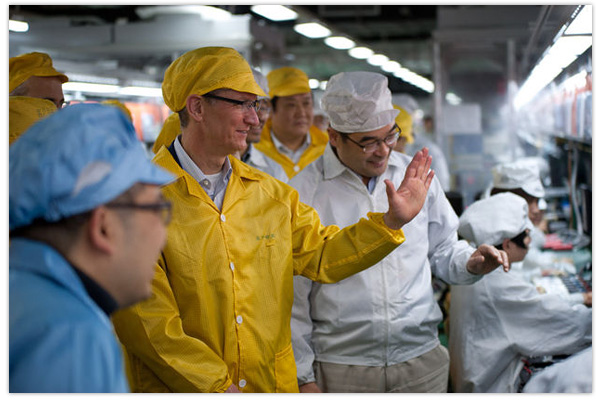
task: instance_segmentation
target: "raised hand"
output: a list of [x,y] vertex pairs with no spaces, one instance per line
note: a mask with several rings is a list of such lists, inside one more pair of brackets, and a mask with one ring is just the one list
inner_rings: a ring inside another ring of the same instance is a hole
[[434,176],[434,171],[429,172],[432,160],[432,158],[428,153],[428,149],[424,148],[416,153],[406,170],[405,177],[396,191],[393,184],[390,180],[385,180],[387,196],[389,203],[389,210],[384,216],[384,220],[387,226],[392,229],[399,229],[416,216],[424,204],[429,187]]
[[470,257],[466,265],[468,272],[475,274],[486,274],[491,272],[499,266],[503,265],[504,272],[508,272],[510,268],[508,257],[506,252],[497,250],[494,246],[490,246],[486,244],[482,244],[477,249]]

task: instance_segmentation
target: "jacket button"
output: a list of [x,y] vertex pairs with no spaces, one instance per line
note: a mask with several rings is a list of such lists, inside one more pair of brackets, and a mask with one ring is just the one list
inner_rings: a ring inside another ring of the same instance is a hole
[[235,268],[235,266],[233,262],[232,262],[230,262],[230,268],[233,272]]
[[247,383],[246,380],[242,379],[239,382],[239,386],[240,388],[244,388],[245,387]]
[[221,214],[220,216],[220,220],[223,222],[227,221],[226,220],[226,218],[224,214]]
[[293,168],[295,172],[296,172],[300,171],[300,167],[301,166],[295,165]]
[[243,320],[242,316],[237,316],[236,320],[238,324],[242,324]]

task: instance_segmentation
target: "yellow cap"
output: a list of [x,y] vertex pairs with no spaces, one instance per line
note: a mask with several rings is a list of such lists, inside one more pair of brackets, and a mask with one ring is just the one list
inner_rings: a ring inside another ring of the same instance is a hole
[[48,77],[57,76],[63,84],[68,81],[67,76],[54,69],[50,56],[44,53],[37,52],[33,52],[17,56],[9,59],[9,93],[11,92],[32,76]]
[[185,106],[187,97],[192,94],[200,95],[222,88],[230,89],[240,92],[246,92],[261,96],[267,96],[256,82],[249,64],[235,49],[223,47],[204,47],[187,52],[174,61],[166,70],[162,86],[162,92],[165,104],[173,111],[179,113]]
[[157,153],[162,146],[169,146],[176,138],[181,132],[180,122],[178,113],[173,113],[165,120],[160,132],[152,148],[153,153]]
[[282,67],[268,73],[267,77],[269,88],[269,94],[270,98],[297,95],[295,94],[310,93],[311,91],[308,76],[301,70],[293,67]]
[[112,100],[105,100],[101,102],[101,104],[115,106],[122,110],[128,118],[131,123],[133,119],[131,111],[126,107],[126,105],[119,101],[114,99],[110,99]]
[[407,143],[413,143],[414,139],[412,134],[413,120],[411,115],[403,108],[394,104],[394,108],[399,110],[400,112],[395,119],[395,121],[401,130],[400,136],[406,138]]
[[24,96],[9,96],[9,144],[11,144],[18,138],[34,123],[46,116],[58,110],[53,102],[49,100]]

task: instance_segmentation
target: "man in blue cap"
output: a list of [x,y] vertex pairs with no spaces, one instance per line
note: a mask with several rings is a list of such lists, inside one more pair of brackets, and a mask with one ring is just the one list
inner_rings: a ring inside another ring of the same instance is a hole
[[114,310],[128,306],[150,296],[156,260],[166,241],[166,229],[172,206],[162,198],[160,186],[170,182],[173,176],[150,162],[138,142],[133,127],[122,112],[111,106],[82,104],[70,107],[35,124],[10,148],[9,169],[9,225],[11,242],[9,252],[9,392],[124,392],[129,390],[124,372],[121,351],[109,318]]

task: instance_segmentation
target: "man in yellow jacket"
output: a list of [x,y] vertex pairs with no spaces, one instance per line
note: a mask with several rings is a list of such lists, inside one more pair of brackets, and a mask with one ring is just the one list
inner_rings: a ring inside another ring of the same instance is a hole
[[308,76],[301,70],[291,67],[283,67],[270,72],[267,76],[272,107],[270,118],[263,128],[260,142],[255,144],[256,148],[282,166],[290,179],[312,162],[323,154],[328,138],[327,133],[322,131],[313,124],[313,98],[309,84]]
[[174,215],[168,231],[168,242],[159,259],[153,284],[153,297],[115,315],[113,319],[116,331],[125,348],[130,384],[133,391],[158,392],[298,392],[296,369],[291,343],[290,322],[293,297],[293,275],[299,274],[320,282],[336,282],[375,263],[404,241],[401,227],[420,210],[434,173],[428,172],[431,159],[426,151],[417,153],[398,191],[389,182],[387,189],[390,206],[388,213],[371,213],[356,224],[341,230],[335,226],[323,227],[315,210],[299,201],[297,192],[287,185],[229,156],[244,149],[249,127],[258,124],[256,96],[264,94],[255,81],[248,64],[235,49],[208,46],[185,53],[167,69],[162,86],[165,102],[180,117],[182,132],[171,145],[160,148],[153,161],[177,176],[177,181],[164,188],[163,193],[174,204]]

